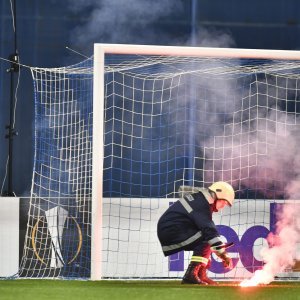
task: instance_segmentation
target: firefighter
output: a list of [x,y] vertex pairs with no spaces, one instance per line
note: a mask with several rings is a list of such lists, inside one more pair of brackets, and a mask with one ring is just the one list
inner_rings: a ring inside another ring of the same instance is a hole
[[218,232],[215,224],[212,219],[212,214],[221,210],[226,206],[232,206],[235,198],[235,193],[231,185],[223,181],[219,181],[214,183],[207,188],[191,188],[191,192],[183,192],[187,188],[181,189],[182,197],[166,210],[164,214],[159,219],[157,227],[157,233],[164,255],[168,256],[183,250],[188,251],[193,251],[190,263],[182,280],[182,284],[197,284],[214,285],[216,282],[207,277],[207,270],[210,265],[212,251],[222,260],[224,267],[232,269],[232,261],[226,252],[226,246],[228,245],[223,243]]

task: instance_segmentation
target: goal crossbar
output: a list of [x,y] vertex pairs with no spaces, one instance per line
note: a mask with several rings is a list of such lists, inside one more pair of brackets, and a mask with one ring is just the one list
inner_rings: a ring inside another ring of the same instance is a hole
[[94,49],[95,54],[100,51],[106,54],[124,54],[128,55],[132,54],[143,55],[157,55],[166,56],[170,55],[175,56],[189,56],[230,58],[265,59],[290,60],[300,60],[300,51],[292,50],[251,49],[227,48],[203,47],[170,46],[135,45],[117,44],[95,44]]

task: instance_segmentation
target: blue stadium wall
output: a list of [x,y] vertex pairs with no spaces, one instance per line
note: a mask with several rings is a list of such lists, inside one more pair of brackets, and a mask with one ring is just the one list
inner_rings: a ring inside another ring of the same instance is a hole
[[[65,48],[68,46],[88,56],[92,54],[93,42],[175,45],[227,46],[241,48],[282,49],[295,50],[300,48],[300,2],[296,0],[286,1],[282,0],[250,1],[230,0],[200,1],[193,0],[161,1],[139,0],[131,1],[131,7],[123,7],[126,1],[120,0],[118,7],[112,7],[111,2],[106,0],[89,1],[86,5],[78,6],[82,1],[71,0],[65,1],[54,0],[46,1],[33,0],[27,1],[16,0],[17,8],[17,40],[20,57],[22,63],[29,66],[48,67],[57,67],[76,63],[84,59],[79,55]],[[33,160],[33,118],[34,110],[32,81],[29,69],[21,68],[16,117],[16,129],[19,135],[14,138],[13,173],[13,190],[19,196],[28,196],[30,191]],[[0,137],[1,141],[0,162],[0,180],[1,186],[3,181],[8,151],[5,126],[9,124],[10,77],[6,70],[11,66],[8,62],[0,61]],[[0,0],[0,57],[7,58],[14,51],[12,21],[9,0]],[[108,23],[96,23],[95,27],[88,40],[82,40],[82,33],[91,19],[94,11],[111,13]],[[110,26],[113,20],[118,28],[128,28],[126,35],[117,35],[114,26]],[[149,2],[155,8],[152,15],[147,12]],[[124,11],[128,14],[128,18],[121,16]],[[112,18],[115,12],[118,18]],[[98,32],[97,25],[101,25]],[[137,16],[135,9],[139,12]],[[7,190],[5,185],[3,191]]]

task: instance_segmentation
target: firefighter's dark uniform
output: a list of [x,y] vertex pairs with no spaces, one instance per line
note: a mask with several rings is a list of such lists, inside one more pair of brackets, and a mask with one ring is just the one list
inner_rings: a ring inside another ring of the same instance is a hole
[[164,255],[167,256],[178,252],[182,250],[194,251],[194,255],[200,255],[203,257],[209,258],[211,253],[210,246],[221,241],[220,237],[215,224],[212,219],[212,199],[207,189],[202,189],[197,193],[191,194],[187,194],[182,198],[177,201],[171,206],[165,212],[158,221],[157,230],[158,237],[161,244]]

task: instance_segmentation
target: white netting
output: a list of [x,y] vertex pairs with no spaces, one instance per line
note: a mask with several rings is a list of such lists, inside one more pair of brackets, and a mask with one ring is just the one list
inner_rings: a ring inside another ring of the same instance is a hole
[[[258,250],[265,244],[264,238],[274,224],[274,204],[277,200],[291,199],[299,196],[290,189],[291,183],[299,178],[299,156],[297,152],[300,108],[299,80],[300,66],[298,62],[289,61],[243,60],[183,57],[110,55],[106,57],[105,74],[105,95],[104,114],[104,156],[103,183],[103,238],[102,267],[103,277],[124,278],[146,278],[181,277],[188,261],[188,255],[179,254],[164,258],[156,236],[156,223],[163,211],[177,199],[179,185],[190,185],[205,187],[216,180],[226,180],[236,188],[238,201],[235,206],[215,218],[222,234],[236,243],[232,250],[236,265],[234,270],[225,274],[217,260],[213,261],[211,276],[222,277],[248,277],[251,272],[261,266]],[[78,277],[90,277],[90,258],[92,137],[92,64],[89,60],[79,65],[66,68],[32,70],[35,84],[36,111],[35,164],[27,233],[21,268],[22,276],[46,277],[51,276]]]

